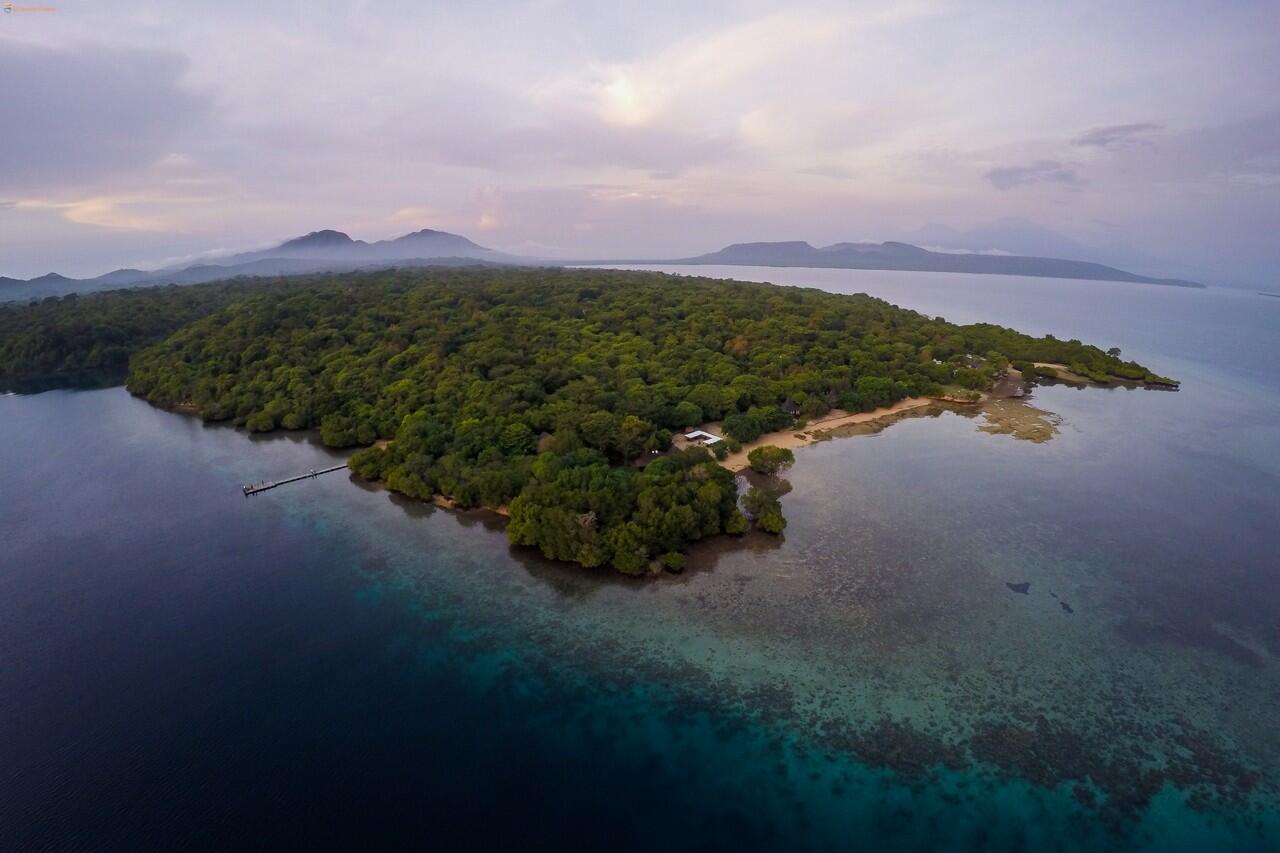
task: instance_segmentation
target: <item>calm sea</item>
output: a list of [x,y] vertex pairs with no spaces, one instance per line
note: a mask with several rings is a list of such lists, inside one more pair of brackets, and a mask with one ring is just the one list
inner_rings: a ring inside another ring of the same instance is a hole
[[703,544],[685,575],[642,582],[550,563],[509,547],[494,516],[444,512],[357,484],[341,472],[244,499],[239,484],[318,468],[340,458],[302,434],[259,438],[154,409],[118,388],[0,396],[0,849],[467,848],[1061,850],[1265,850],[1280,846],[1280,300],[1235,291],[975,276],[798,269],[688,268],[677,270],[873,294],[957,322],[987,320],[1110,346],[1184,383],[1181,392],[1038,387],[1031,402],[1054,415],[1058,434],[1040,444],[982,431],[983,417],[942,410],[906,419],[877,434],[831,440],[799,451],[784,499],[787,535]]

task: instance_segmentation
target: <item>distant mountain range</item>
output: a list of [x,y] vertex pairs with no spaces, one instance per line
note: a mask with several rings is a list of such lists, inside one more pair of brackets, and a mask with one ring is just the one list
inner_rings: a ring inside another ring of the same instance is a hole
[[1180,279],[1148,277],[1092,262],[1019,255],[937,252],[900,242],[868,243],[839,243],[817,248],[803,241],[736,243],[713,253],[659,263],[698,265],[740,265],[970,273],[1113,281],[1200,288],[1205,285]]
[[178,266],[152,271],[121,269],[88,279],[75,279],[51,273],[28,280],[0,277],[0,301],[24,300],[129,287],[174,284],[192,284],[244,276],[258,277],[336,272],[393,267],[493,264],[536,264],[535,260],[516,257],[483,247],[462,236],[446,232],[424,229],[394,239],[369,243],[335,230],[323,230],[285,241],[276,247],[212,259],[196,265]]
[[460,235],[428,229],[424,229],[393,239],[370,243],[360,240],[354,240],[345,233],[333,230],[320,230],[289,240],[273,248],[236,255],[218,262],[227,266],[273,259],[331,260],[356,263],[398,261],[407,259],[448,257],[469,258],[499,262],[519,261],[520,259],[483,247]]
[[28,280],[0,277],[0,301],[24,300],[129,287],[174,284],[192,284],[242,276],[281,276],[397,267],[486,264],[511,265],[662,264],[689,265],[740,265],[979,273],[1142,283],[1198,288],[1205,285],[1179,279],[1143,276],[1097,263],[1056,258],[998,254],[937,252],[900,242],[870,243],[839,243],[819,248],[802,241],[739,243],[709,254],[670,260],[586,261],[551,261],[506,254],[481,246],[460,235],[426,229],[389,240],[366,242],[334,230],[320,230],[284,242],[275,247],[232,255],[197,264],[150,271],[123,268],[89,279],[74,279],[51,273]]

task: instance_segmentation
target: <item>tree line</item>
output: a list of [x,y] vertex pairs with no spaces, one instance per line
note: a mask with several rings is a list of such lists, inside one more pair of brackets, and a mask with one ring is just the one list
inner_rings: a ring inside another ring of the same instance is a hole
[[[413,497],[447,496],[462,506],[508,507],[512,542],[538,547],[549,557],[641,573],[656,560],[674,569],[686,544],[709,535],[747,529],[735,479],[702,448],[672,452],[673,433],[713,421],[742,443],[836,408],[863,412],[909,397],[985,387],[1012,359],[1076,363],[1107,376],[1149,375],[1144,368],[1077,341],[1035,338],[993,325],[958,326],[863,295],[637,272],[551,269],[455,269],[390,271],[120,292],[0,309],[0,329],[24,328],[22,343],[0,348],[0,370],[17,371],[129,358],[128,389],[160,406],[187,404],[209,421],[229,421],[252,431],[315,428],[331,447],[392,443],[358,451],[349,462],[355,473]],[[785,524],[776,500],[758,494],[745,507],[761,529],[779,532]],[[754,461],[774,470],[789,461],[768,452]]]

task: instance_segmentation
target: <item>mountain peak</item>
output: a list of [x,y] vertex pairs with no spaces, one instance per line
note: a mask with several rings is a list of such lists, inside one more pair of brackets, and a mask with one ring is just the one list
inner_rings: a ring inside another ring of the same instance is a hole
[[303,236],[288,240],[281,244],[279,248],[298,248],[331,247],[350,245],[354,242],[346,233],[330,229],[323,229],[311,232]]
[[427,228],[406,234],[387,242],[392,245],[399,244],[428,244],[438,246],[451,246],[471,248],[481,248],[468,238],[448,232]]
[[805,241],[756,241],[758,242],[737,243],[731,244],[725,248],[730,249],[741,247],[772,247],[782,249],[813,249],[812,245]]

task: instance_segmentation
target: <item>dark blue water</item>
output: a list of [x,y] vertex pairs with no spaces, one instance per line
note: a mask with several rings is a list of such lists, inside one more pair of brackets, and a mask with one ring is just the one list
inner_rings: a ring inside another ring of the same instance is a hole
[[[1280,465],[1277,301],[1229,292],[922,275],[766,270],[758,277],[866,291],[958,321],[986,319],[1103,343],[1185,381],[1180,393],[1039,388],[1033,402],[1060,419],[1055,438],[1040,445],[979,431],[983,418],[941,411],[903,421],[876,435],[836,439],[799,451],[785,503],[788,536],[706,544],[685,576],[644,583],[547,563],[508,548],[498,519],[399,501],[337,473],[244,500],[238,483],[316,468],[334,456],[300,436],[258,439],[151,408],[118,389],[0,397],[0,849],[488,846],[661,848],[1134,849],[1272,849],[1280,840],[1280,666]],[[1009,591],[1006,582],[1030,582],[1027,596]]]

